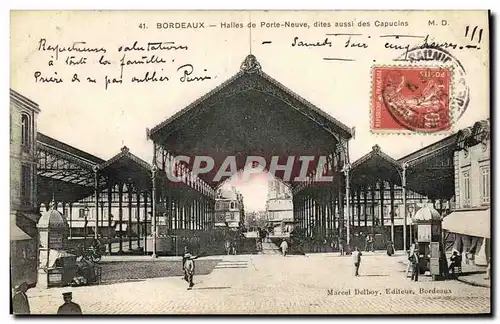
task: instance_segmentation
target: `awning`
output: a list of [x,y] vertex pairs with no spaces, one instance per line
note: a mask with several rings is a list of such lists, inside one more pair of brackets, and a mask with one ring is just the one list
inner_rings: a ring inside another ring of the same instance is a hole
[[32,239],[29,235],[19,228],[16,224],[11,222],[10,239],[10,241],[15,241],[30,240]]
[[442,224],[442,228],[451,232],[466,235],[486,238],[490,238],[491,233],[490,222],[490,208],[485,210],[477,210],[457,211],[453,212],[444,218]]

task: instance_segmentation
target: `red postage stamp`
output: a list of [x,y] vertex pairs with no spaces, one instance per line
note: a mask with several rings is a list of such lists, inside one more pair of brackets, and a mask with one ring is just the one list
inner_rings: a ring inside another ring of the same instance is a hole
[[452,72],[445,68],[423,67],[403,67],[392,66],[388,67],[373,67],[372,116],[371,125],[372,131],[391,131],[436,132],[449,130],[451,126],[450,93]]

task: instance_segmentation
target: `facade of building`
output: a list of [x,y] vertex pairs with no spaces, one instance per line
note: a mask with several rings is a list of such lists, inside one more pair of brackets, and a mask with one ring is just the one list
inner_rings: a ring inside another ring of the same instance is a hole
[[282,182],[274,178],[269,181],[268,190],[268,198],[266,204],[266,220],[270,227],[274,228],[274,234],[277,235],[287,234],[293,230],[293,204],[291,190]]
[[37,117],[40,110],[37,104],[13,90],[10,90],[10,198],[11,230],[11,266],[12,284],[15,285],[23,281],[32,284],[36,283],[37,250],[38,232],[36,227],[39,217],[37,205],[36,147]]
[[[490,136],[490,125],[489,120],[477,121],[473,126],[460,131],[457,140],[457,150],[454,155],[455,175],[455,207],[447,222],[452,223],[451,231],[456,233],[455,248],[461,252],[469,252],[474,255],[474,262],[478,265],[488,265],[490,256],[490,225],[491,176],[490,147],[491,143]],[[482,223],[482,227],[477,226]]]
[[241,193],[237,191],[235,187],[233,187],[229,190],[224,188],[220,188],[217,193],[217,196],[215,202],[215,227],[220,227],[239,228],[244,225],[244,210],[243,197]]

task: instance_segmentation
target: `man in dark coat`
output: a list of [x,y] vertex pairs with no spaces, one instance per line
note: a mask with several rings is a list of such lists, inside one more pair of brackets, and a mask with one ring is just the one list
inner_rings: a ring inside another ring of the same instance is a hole
[[189,249],[188,246],[185,246],[182,260],[182,268],[184,272],[184,276],[185,277],[181,278],[187,282],[189,282],[188,274],[185,269],[185,264],[187,259],[188,260],[189,259],[188,255],[190,255]]
[[26,292],[28,289],[28,285],[25,281],[15,288],[15,289],[12,302],[13,310],[13,314],[18,315],[23,315],[30,314],[30,309],[27,294],[26,296]]
[[184,264],[184,271],[186,280],[189,284],[188,290],[191,290],[194,285],[193,279],[195,271],[195,265],[194,261],[197,257],[198,256],[193,256],[189,253],[186,253],[184,257],[186,258],[186,260]]
[[57,313],[59,315],[81,315],[82,313],[80,306],[72,301],[72,293],[70,292],[67,292],[63,293],[64,304],[59,307]]

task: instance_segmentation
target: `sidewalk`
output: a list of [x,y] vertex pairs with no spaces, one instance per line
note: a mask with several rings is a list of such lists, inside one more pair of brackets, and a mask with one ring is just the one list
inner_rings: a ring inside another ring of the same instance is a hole
[[[463,261],[462,266],[462,273],[455,279],[458,281],[474,286],[484,287],[489,288],[491,287],[491,283],[490,279],[486,279],[487,275],[487,271],[486,267],[482,266],[478,266],[473,264],[466,264]],[[399,262],[406,267],[408,263],[408,260],[404,254]],[[450,253],[446,253],[448,258],[447,261],[449,266],[449,259]]]

